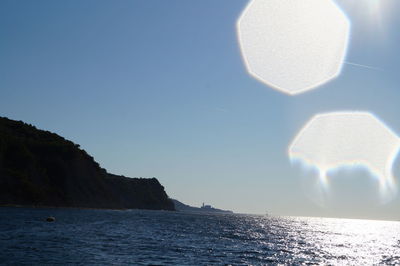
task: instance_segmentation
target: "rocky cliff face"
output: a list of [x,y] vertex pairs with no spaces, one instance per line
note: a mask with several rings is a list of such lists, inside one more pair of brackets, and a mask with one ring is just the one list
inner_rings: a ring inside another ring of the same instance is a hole
[[38,130],[34,126],[0,117],[0,205],[17,205],[40,206],[97,208],[110,208],[121,209],[130,208],[174,210],[174,204],[168,197],[162,185],[155,179],[131,178],[109,174],[89,155],[76,144],[48,131]]

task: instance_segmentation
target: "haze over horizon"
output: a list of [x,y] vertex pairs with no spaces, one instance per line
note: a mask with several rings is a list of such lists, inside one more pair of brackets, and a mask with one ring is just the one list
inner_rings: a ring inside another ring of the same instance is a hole
[[[345,64],[339,77],[314,90],[295,97],[289,97],[270,88],[252,78],[244,67],[237,40],[236,21],[248,1],[194,1],[174,0],[132,1],[124,0],[116,2],[103,0],[67,1],[19,1],[5,0],[0,2],[0,115],[30,123],[41,129],[52,131],[79,144],[109,172],[134,177],[157,177],[165,188],[169,196],[190,205],[199,206],[204,202],[220,208],[242,213],[268,213],[281,215],[321,216],[400,220],[400,195],[383,206],[377,199],[379,195],[378,181],[363,168],[338,170],[332,173],[327,202],[321,206],[313,184],[314,171],[291,164],[287,153],[288,145],[307,121],[316,114],[344,110],[368,111],[378,116],[395,132],[399,134],[398,104],[400,100],[398,66],[400,55],[398,50],[400,18],[393,13],[400,8],[400,3],[395,0],[371,0],[336,0],[351,21],[350,41]],[[398,186],[400,175],[399,158],[394,161],[393,173]]]

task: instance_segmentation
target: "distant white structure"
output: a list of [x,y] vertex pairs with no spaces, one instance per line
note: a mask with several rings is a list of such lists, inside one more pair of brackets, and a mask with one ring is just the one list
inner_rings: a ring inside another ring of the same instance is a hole
[[400,148],[400,141],[399,137],[377,118],[369,112],[336,112],[335,113],[319,114],[312,118],[297,135],[288,149],[289,157],[293,160],[299,160],[308,165],[316,167],[319,170],[321,183],[327,185],[327,172],[332,169],[348,166],[353,166],[360,165],[365,167],[372,173],[378,177],[381,191],[384,194],[396,192],[395,182],[392,173],[392,166]]
[[310,90],[338,76],[341,70],[347,49],[350,29],[350,23],[344,14],[332,0],[251,0],[239,18],[237,25],[238,37],[243,59],[249,73],[258,80],[282,92],[292,95]]

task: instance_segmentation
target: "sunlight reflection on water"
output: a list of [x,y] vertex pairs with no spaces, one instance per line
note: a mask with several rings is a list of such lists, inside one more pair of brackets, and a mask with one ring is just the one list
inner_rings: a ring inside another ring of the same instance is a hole
[[360,265],[367,265],[383,263],[399,263],[399,255],[400,248],[398,236],[400,232],[400,227],[398,222],[362,220],[315,218],[303,218],[298,220],[299,223],[304,223],[303,226],[307,228],[305,238],[305,242],[314,242],[316,247],[320,250],[320,254],[325,254],[324,258],[331,258],[337,263],[351,262]]
[[[211,215],[156,211],[121,211],[0,208],[0,262],[4,264],[93,264],[97,265],[124,264],[169,264],[192,265],[229,264],[299,264],[303,263],[367,265],[374,264],[400,264],[400,222],[394,222],[316,218],[284,217],[271,217],[248,215]],[[58,218],[56,223],[46,223],[42,220],[50,213]]]

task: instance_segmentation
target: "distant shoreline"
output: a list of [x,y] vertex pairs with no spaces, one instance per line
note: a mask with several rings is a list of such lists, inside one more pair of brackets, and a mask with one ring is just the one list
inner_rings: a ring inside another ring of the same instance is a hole
[[0,208],[12,207],[13,208],[21,208],[42,209],[61,209],[88,210],[112,210],[119,211],[138,210],[155,211],[159,211],[178,212],[175,210],[169,210],[149,209],[145,209],[131,208],[133,209],[125,208],[104,208],[84,207],[63,206],[54,206],[34,205],[28,205],[8,204],[0,204]]
[[211,205],[204,205],[204,202],[202,207],[194,207],[183,203],[178,200],[174,199],[172,199],[173,202],[175,206],[176,211],[185,212],[196,213],[205,214],[210,213],[215,214],[213,213],[228,214],[233,214],[234,212],[230,210],[224,210],[212,207]]

